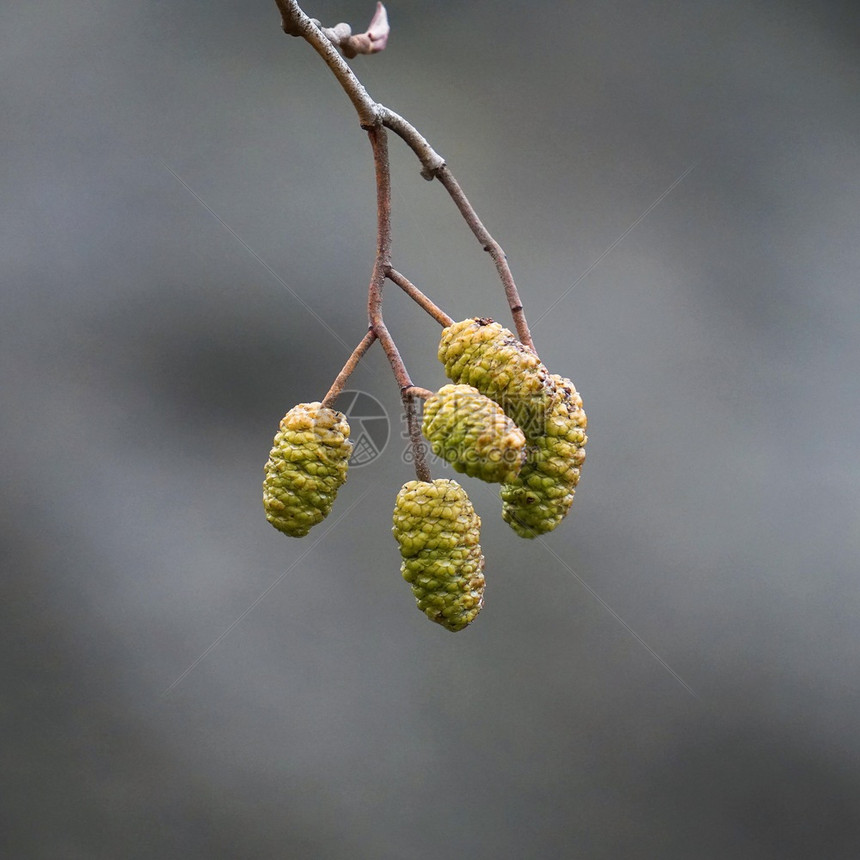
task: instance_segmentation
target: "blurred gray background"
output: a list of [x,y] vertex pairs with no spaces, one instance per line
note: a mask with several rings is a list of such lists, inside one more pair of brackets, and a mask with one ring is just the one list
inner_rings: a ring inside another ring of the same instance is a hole
[[[522,541],[501,522],[493,489],[465,479],[483,523],[488,585],[485,609],[473,627],[455,637],[421,617],[403,580],[389,522],[396,489],[413,475],[403,460],[397,389],[377,348],[352,380],[387,406],[394,422],[391,442],[377,462],[352,472],[331,518],[300,542],[280,536],[263,519],[261,472],[280,416],[296,402],[320,399],[365,327],[365,293],[374,250],[374,189],[369,147],[346,98],[308,45],[282,35],[274,2],[28,2],[0,6],[0,170],[2,551],[2,856],[12,858],[796,858],[860,857],[860,495],[860,295],[860,31],[856,4],[728,0],[721,2],[432,3],[392,0],[390,48],[352,64],[374,97],[411,119],[445,157],[511,260],[543,359],[578,384],[590,419],[588,457],[573,513],[559,530],[535,542]],[[438,184],[423,182],[412,154],[393,137],[395,264],[456,318],[507,313],[495,272]],[[417,383],[434,389],[445,379],[435,357],[439,327],[391,287],[385,316]],[[308,14],[365,27],[372,2],[308,0]]]

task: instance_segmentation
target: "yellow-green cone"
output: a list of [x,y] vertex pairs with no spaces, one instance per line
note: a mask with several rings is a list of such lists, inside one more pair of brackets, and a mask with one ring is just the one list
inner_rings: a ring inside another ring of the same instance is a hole
[[329,514],[340,486],[345,482],[352,445],[349,441],[350,429],[344,415],[317,402],[296,405],[283,417],[265,468],[265,478],[263,486],[263,501],[267,519],[277,529],[290,536],[301,537]]
[[443,330],[438,355],[447,375],[453,382],[470,385],[500,405],[506,413],[528,436],[541,431],[547,413],[552,404],[553,390],[547,369],[533,351],[521,343],[512,332],[488,318],[474,318],[454,323]]
[[527,442],[526,461],[516,478],[502,484],[503,517],[522,537],[534,537],[554,529],[570,510],[584,457],[586,419],[579,396],[570,380],[550,374],[534,352],[518,341],[513,333],[489,319],[476,318],[454,323],[443,330],[438,356],[449,378],[455,382],[469,384],[499,404],[524,432]]
[[529,437],[527,459],[518,477],[513,481],[503,484],[500,494],[503,501],[503,518],[521,537],[532,538],[552,530],[560,523],[571,507],[585,457],[586,430],[587,422],[580,397],[570,380],[551,374],[550,382],[554,389],[553,404],[547,417],[544,434]]
[[462,487],[454,480],[438,479],[431,482],[411,481],[403,486],[397,496],[393,519],[393,533],[399,545],[403,560],[401,570],[403,577],[411,586],[419,608],[433,621],[453,632],[461,630],[474,620],[482,606],[485,581],[483,574],[484,560],[479,542],[480,521]]
[[445,386],[424,402],[422,430],[434,453],[448,461],[456,471],[490,482],[500,483],[513,480],[521,468],[525,454],[525,435],[495,402],[484,396],[474,386],[450,384]]

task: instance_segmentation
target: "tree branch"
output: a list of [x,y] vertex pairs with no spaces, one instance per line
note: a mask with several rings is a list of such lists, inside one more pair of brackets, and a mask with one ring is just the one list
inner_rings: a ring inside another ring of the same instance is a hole
[[376,180],[377,202],[377,244],[375,260],[368,291],[368,317],[370,330],[375,332],[382,342],[385,349],[386,343],[381,330],[387,335],[382,315],[382,306],[384,282],[391,265],[390,261],[391,247],[391,195],[390,166],[387,141],[387,133],[383,127],[375,126],[367,129],[373,153]]
[[405,393],[419,398],[425,400],[432,396],[435,393],[428,389],[417,386],[413,386],[410,388],[405,390]]
[[432,317],[443,326],[449,326],[455,321],[449,316],[403,275],[395,269],[389,267],[387,273],[387,277],[404,291],[408,295]]
[[492,258],[502,283],[520,341],[534,351],[534,346],[524,311],[513,276],[502,248],[485,227],[454,176],[447,167],[443,166],[436,173],[436,177],[446,189],[477,239]]
[[308,17],[299,6],[297,0],[276,0],[282,19],[282,28],[287,35],[301,36],[317,51],[333,73],[352,102],[358,114],[361,127],[368,127],[382,121],[378,115],[377,106],[326,34],[316,21]]
[[399,135],[413,151],[422,165],[421,175],[427,180],[438,179],[448,192],[467,224],[484,249],[491,255],[502,283],[519,339],[535,352],[534,345],[517,288],[504,251],[483,224],[445,161],[430,145],[412,124],[399,115],[382,105],[377,105],[378,111],[384,125]]
[[276,0],[282,19],[282,28],[286,34],[304,37],[317,51],[329,67],[354,105],[362,127],[368,130],[375,126],[384,125],[404,140],[422,164],[421,174],[426,180],[438,179],[447,191],[480,244],[492,257],[503,286],[519,339],[534,351],[534,345],[517,288],[503,249],[484,226],[444,159],[430,145],[414,126],[398,114],[373,100],[337,50],[336,45],[347,51],[346,44],[351,44],[349,50],[372,53],[385,47],[389,29],[384,7],[380,2],[367,34],[367,52],[348,40],[360,38],[349,35],[352,31],[347,24],[340,24],[333,28],[324,28],[314,19],[309,18],[299,7],[297,0]]
[[407,423],[416,476],[419,481],[430,482],[432,478],[426,458],[426,450],[415,406],[415,397],[411,390],[404,390],[401,394],[406,415]]
[[342,392],[345,384],[363,356],[378,337],[371,329],[365,335],[361,342],[357,346],[336,378],[330,389],[322,401],[322,406],[332,407],[336,399]]
[[421,176],[430,182],[435,177],[437,171],[444,167],[446,163],[443,157],[436,152],[414,126],[397,113],[382,105],[377,105],[378,112],[384,125],[396,133],[410,148],[418,158],[422,165]]
[[401,390],[401,396],[406,414],[412,453],[417,479],[423,481],[430,481],[431,477],[425,454],[423,441],[415,410],[415,389],[398,349],[385,324],[382,313],[383,290],[385,279],[391,275],[391,193],[390,170],[386,129],[381,124],[367,129],[373,153],[376,177],[377,199],[377,245],[375,261],[368,292],[368,312],[370,329],[378,338],[385,352]]

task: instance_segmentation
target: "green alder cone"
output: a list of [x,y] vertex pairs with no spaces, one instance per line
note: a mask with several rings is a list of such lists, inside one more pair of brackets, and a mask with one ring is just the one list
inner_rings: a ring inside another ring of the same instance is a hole
[[343,414],[316,402],[296,405],[283,417],[265,468],[265,479],[263,485],[263,501],[267,519],[276,529],[292,537],[302,537],[329,514],[338,491],[346,479],[352,444],[349,440],[350,428]]
[[520,427],[527,436],[541,432],[553,399],[553,389],[547,369],[533,351],[521,343],[511,331],[488,318],[471,318],[448,326],[443,330],[438,355],[447,375],[453,382],[470,385],[500,405],[508,416]]
[[525,455],[525,435],[496,403],[470,385],[445,385],[424,402],[422,430],[436,455],[444,458],[457,471],[488,482],[500,483],[513,480],[521,468]]
[[410,584],[419,609],[429,618],[452,632],[460,631],[474,620],[482,606],[485,581],[483,573],[484,561],[479,541],[480,520],[463,488],[454,480],[438,479],[431,482],[411,481],[405,484],[397,495],[393,518],[393,533],[399,545],[402,558],[401,574]]
[[516,480],[503,484],[500,493],[503,503],[503,519],[522,537],[533,538],[557,527],[571,507],[585,457],[587,419],[578,393],[570,380],[552,374],[550,380],[555,392],[552,406],[547,417],[544,434],[528,438],[529,447],[526,462]]

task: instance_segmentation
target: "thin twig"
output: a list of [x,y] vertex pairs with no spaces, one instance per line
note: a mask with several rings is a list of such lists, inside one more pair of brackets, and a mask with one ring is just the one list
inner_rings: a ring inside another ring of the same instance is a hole
[[368,330],[361,342],[358,344],[340,372],[322,402],[323,406],[331,407],[336,399],[342,392],[345,384],[363,356],[378,337],[372,330]]
[[392,267],[387,272],[387,277],[404,291],[408,295],[432,317],[443,326],[449,326],[455,321],[449,316],[403,275]]
[[380,125],[366,129],[372,147],[376,178],[377,198],[377,245],[375,261],[368,292],[368,313],[370,330],[376,334],[385,352],[401,390],[401,397],[405,408],[415,469],[418,480],[430,481],[430,472],[426,460],[421,432],[415,414],[413,384],[397,347],[385,324],[382,313],[382,304],[384,283],[391,270],[391,196],[390,163],[388,154],[387,135],[385,128]]
[[283,31],[289,35],[300,36],[309,42],[327,64],[352,102],[358,114],[361,127],[367,127],[380,122],[376,104],[321,28],[310,18],[306,15],[295,0],[275,0],[281,13]]
[[446,189],[481,245],[491,255],[503,285],[519,339],[526,345],[535,349],[520,298],[503,250],[483,224],[442,157],[430,145],[414,126],[398,114],[373,100],[337,50],[334,44],[340,44],[333,31],[322,28],[302,11],[296,0],[276,0],[282,19],[284,33],[305,38],[321,56],[334,74],[356,109],[361,126],[366,129],[382,124],[401,137],[417,156],[422,165],[421,175],[427,180],[437,178]]
[[404,389],[401,393],[403,403],[406,414],[407,423],[416,476],[419,481],[431,482],[431,473],[426,458],[426,451],[420,425],[415,407],[415,398],[411,390]]
[[502,283],[520,341],[534,351],[534,346],[520,297],[503,249],[484,226],[456,179],[446,165],[436,171],[436,177],[446,189],[484,250],[488,252],[493,260]]
[[375,260],[368,291],[368,313],[369,327],[379,338],[392,366],[401,388],[412,384],[393,341],[385,325],[382,314],[383,289],[387,273],[390,268],[391,242],[391,193],[390,170],[387,141],[387,133],[383,127],[375,126],[367,129],[368,136],[372,147],[376,179],[377,201],[377,244]]
[[425,400],[432,396],[435,393],[428,389],[413,385],[410,388],[405,390],[407,394],[413,395],[422,399]]
[[374,326],[374,330],[381,344],[386,355],[400,389],[411,388],[413,384],[394,340],[387,328],[384,322],[380,319]]
[[377,110],[385,126],[396,133],[412,150],[422,164],[421,176],[430,182],[435,176],[437,171],[444,167],[446,163],[443,157],[436,152],[414,126],[397,113],[384,106],[377,104]]
[[430,145],[414,126],[401,116],[382,105],[376,105],[383,124],[400,136],[412,150],[422,164],[421,175],[427,180],[438,179],[448,192],[469,227],[485,251],[491,255],[504,288],[519,339],[528,347],[535,349],[524,311],[513,276],[502,248],[485,227],[446,162]]

